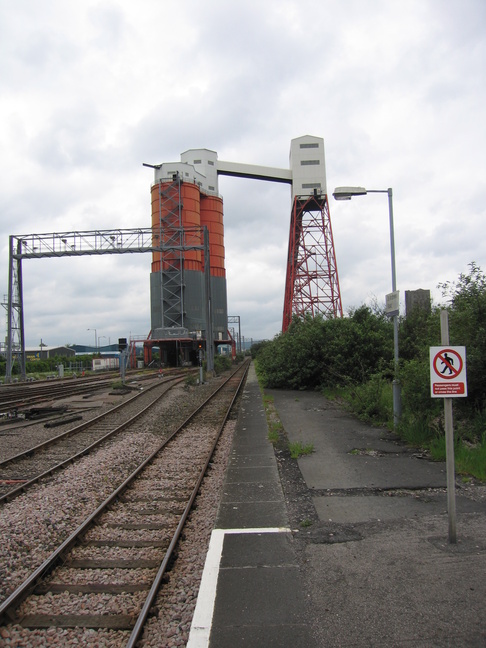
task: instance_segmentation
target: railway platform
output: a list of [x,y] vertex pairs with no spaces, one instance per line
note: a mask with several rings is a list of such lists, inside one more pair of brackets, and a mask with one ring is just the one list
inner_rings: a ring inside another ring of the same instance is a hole
[[313,453],[294,461],[284,449],[275,451],[268,439],[268,429],[259,385],[251,367],[242,401],[216,525],[212,535],[189,639],[188,648],[223,648],[404,647],[486,647],[486,487],[465,484],[456,479],[457,543],[449,543],[445,465],[429,461],[418,452],[401,444],[391,433],[361,423],[317,393],[268,390],[289,441],[313,446]]

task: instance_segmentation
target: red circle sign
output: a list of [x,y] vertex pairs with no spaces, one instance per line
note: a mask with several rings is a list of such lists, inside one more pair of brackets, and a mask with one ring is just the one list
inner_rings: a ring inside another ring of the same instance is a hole
[[448,380],[451,379],[456,379],[462,371],[463,367],[463,360],[460,354],[453,349],[443,349],[434,357],[433,366],[435,372],[440,378]]

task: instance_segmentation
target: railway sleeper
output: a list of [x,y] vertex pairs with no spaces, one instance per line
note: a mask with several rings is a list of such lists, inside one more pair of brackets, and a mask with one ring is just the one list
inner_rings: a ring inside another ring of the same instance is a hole
[[119,539],[115,540],[101,539],[97,540],[93,539],[86,542],[80,543],[80,546],[87,547],[89,546],[98,547],[134,548],[142,548],[153,547],[166,549],[168,546],[168,540],[141,540],[129,539],[125,540]]
[[137,615],[125,615],[121,614],[115,615],[103,615],[85,614],[77,615],[73,614],[67,615],[26,615],[17,622],[24,628],[36,629],[34,628],[47,628],[51,627],[68,628],[81,627],[85,628],[123,630],[131,630],[134,626],[137,619]]
[[186,494],[174,495],[176,494],[164,495],[154,494],[152,493],[148,495],[133,495],[128,491],[125,493],[120,495],[118,499],[121,503],[129,503],[148,502],[152,503],[161,502],[172,503],[170,502],[179,503],[186,503],[188,498],[191,495],[190,490],[186,490]]
[[147,568],[151,569],[158,568],[160,564],[160,561],[152,559],[126,559],[118,558],[114,560],[103,558],[78,558],[71,560],[66,564],[69,568],[84,569],[136,569]]
[[146,583],[122,584],[118,583],[98,583],[76,584],[51,583],[49,584],[43,584],[34,590],[34,595],[42,595],[50,593],[59,593],[63,592],[76,593],[86,593],[90,594],[103,593],[115,594],[132,593],[149,590],[152,584]]
[[105,524],[106,528],[129,530],[167,530],[170,525],[166,523],[148,522],[144,523],[113,523]]

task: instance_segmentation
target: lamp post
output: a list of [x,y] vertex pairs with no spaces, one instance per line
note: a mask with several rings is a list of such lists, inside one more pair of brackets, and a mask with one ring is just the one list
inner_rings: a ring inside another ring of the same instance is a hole
[[[392,286],[392,292],[396,293],[397,288],[396,283],[396,273],[395,250],[393,210],[393,196],[392,187],[385,190],[368,190],[362,187],[338,187],[334,190],[333,195],[336,200],[350,200],[355,196],[367,195],[369,193],[385,193],[388,195],[389,215],[390,240],[391,258]],[[401,414],[401,403],[400,384],[398,378],[399,348],[398,347],[398,313],[393,314],[394,336],[394,369],[393,392],[393,407],[394,427],[398,425]]]
[[94,331],[95,337],[95,353],[97,352],[98,346],[97,329],[93,328],[89,328],[86,330],[90,331]]

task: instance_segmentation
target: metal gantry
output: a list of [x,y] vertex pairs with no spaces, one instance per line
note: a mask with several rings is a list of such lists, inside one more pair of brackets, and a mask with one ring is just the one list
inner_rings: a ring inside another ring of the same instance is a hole
[[307,312],[313,317],[320,314],[329,317],[342,317],[343,313],[328,202],[326,195],[315,195],[307,198],[295,197],[291,217],[282,329],[283,333],[288,329],[293,315],[304,316]]
[[242,352],[241,335],[241,327],[240,316],[238,315],[233,316],[229,315],[228,316],[228,324],[234,323],[233,324],[238,324],[237,341],[237,349],[240,354]]
[[6,383],[11,382],[14,363],[19,363],[20,380],[26,380],[22,268],[22,260],[58,257],[156,252],[169,255],[181,253],[188,250],[205,250],[206,267],[209,274],[209,250],[205,227],[201,227],[180,231],[177,241],[168,240],[162,228],[157,236],[152,228],[137,228],[62,232],[38,234],[14,235],[9,236],[9,279],[7,308]]
[[154,238],[160,237],[162,244],[173,246],[174,250],[171,254],[166,254],[160,264],[161,292],[161,327],[184,327],[183,287],[184,283],[183,272],[183,252],[175,248],[180,247],[183,234],[182,215],[181,180],[178,173],[175,180],[168,185],[159,181],[159,219],[158,228],[154,233]]

